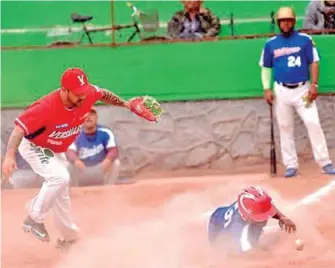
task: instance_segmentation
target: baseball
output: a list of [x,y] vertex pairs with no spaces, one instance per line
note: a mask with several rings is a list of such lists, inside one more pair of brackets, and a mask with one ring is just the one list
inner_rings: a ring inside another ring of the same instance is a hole
[[295,242],[296,250],[303,250],[304,246],[304,241],[300,239],[297,239]]

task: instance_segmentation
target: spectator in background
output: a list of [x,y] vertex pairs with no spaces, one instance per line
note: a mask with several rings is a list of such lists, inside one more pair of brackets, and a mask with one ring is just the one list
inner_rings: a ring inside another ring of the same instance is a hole
[[322,0],[314,1],[310,1],[310,2],[308,6],[307,5],[306,13],[304,21],[304,29],[317,30],[331,29],[335,29],[335,0],[327,0],[329,1]]
[[189,1],[185,0],[181,0],[184,6],[184,10],[176,12],[168,23],[168,29],[167,29],[169,37],[173,39],[200,39],[208,37],[214,37],[218,35],[221,29],[220,21],[218,17],[213,14],[209,9],[202,7],[203,0],[198,1],[192,0]]
[[114,135],[110,129],[97,124],[98,118],[97,111],[93,108],[87,116],[83,129],[67,152],[67,157],[72,165],[70,168],[72,182],[72,185],[83,186],[110,184],[114,184],[119,174],[120,168],[120,162],[118,158],[119,154],[115,141]]

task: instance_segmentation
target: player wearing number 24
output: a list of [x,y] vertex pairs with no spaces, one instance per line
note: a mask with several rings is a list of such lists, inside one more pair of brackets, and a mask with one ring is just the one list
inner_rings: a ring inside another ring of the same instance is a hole
[[259,187],[252,186],[243,190],[238,196],[237,200],[228,206],[218,207],[212,214],[209,221],[208,230],[209,241],[214,246],[218,244],[220,248],[224,245],[228,246],[227,249],[239,252],[246,252],[256,247],[263,232],[263,228],[267,225],[269,218],[277,219],[281,229],[291,233],[296,231],[296,225],[275,207],[270,196],[265,191]]
[[[307,128],[312,147],[315,160],[320,167],[322,172],[330,175],[335,174],[335,170],[330,159],[325,136],[321,127],[317,107],[315,101],[318,94],[319,64],[320,58],[314,43],[309,35],[297,32],[294,28],[296,17],[294,10],[289,7],[281,7],[277,13],[277,23],[281,32],[280,34],[269,39],[266,43],[262,51],[261,58],[259,63],[261,67],[261,78],[264,91],[264,98],[270,105],[275,104],[276,116],[279,127],[281,150],[283,159],[283,163],[286,167],[285,177],[295,177],[298,173],[298,162],[294,139],[294,124],[293,109],[295,109],[303,121]],[[274,88],[275,98],[270,87],[272,68],[274,72]]]

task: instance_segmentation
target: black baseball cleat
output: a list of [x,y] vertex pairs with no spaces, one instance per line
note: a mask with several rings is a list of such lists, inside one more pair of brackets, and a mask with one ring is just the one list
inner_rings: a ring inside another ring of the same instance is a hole
[[43,223],[38,223],[33,220],[28,216],[24,221],[22,227],[22,228],[24,232],[28,232],[34,235],[35,237],[43,242],[48,242],[50,241],[50,237]]
[[78,241],[76,240],[67,240],[58,238],[57,242],[56,247],[57,248],[63,251],[69,250],[73,244],[74,244]]

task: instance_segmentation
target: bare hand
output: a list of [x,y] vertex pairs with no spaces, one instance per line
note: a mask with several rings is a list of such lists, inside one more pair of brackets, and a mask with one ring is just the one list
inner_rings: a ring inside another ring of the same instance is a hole
[[9,180],[9,178],[13,173],[16,168],[17,170],[17,164],[15,158],[15,156],[7,155],[4,158],[4,159],[2,167],[2,176],[3,176],[2,180]]
[[265,90],[264,91],[264,98],[267,102],[269,104],[273,104],[274,97],[272,92],[271,89],[267,89]]
[[295,232],[296,230],[296,225],[289,219],[285,217],[283,217],[279,219],[279,225],[282,231],[283,230],[285,229],[286,232],[291,233]]
[[85,169],[85,164],[79,159],[77,159],[74,164],[77,169],[81,170]]
[[318,94],[317,88],[316,86],[312,84],[309,90],[308,94],[308,98],[310,102],[312,102],[317,98]]
[[112,161],[108,158],[105,158],[104,161],[101,162],[101,167],[104,173],[106,173],[110,171],[112,165]]

